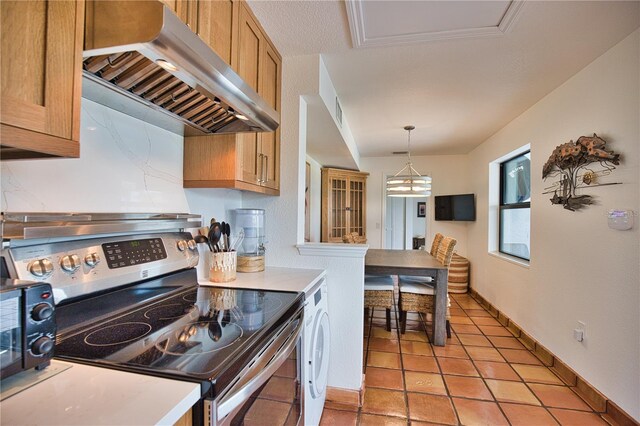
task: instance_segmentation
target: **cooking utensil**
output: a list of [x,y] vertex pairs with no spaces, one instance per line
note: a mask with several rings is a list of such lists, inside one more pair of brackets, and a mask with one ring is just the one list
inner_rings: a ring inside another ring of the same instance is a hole
[[230,246],[230,238],[231,228],[229,223],[226,223],[224,229],[223,228],[223,233],[225,237],[225,245],[227,249],[227,251],[231,251]]
[[222,251],[224,252],[228,251],[228,247],[226,244],[226,236],[225,234],[226,224],[223,220],[220,225],[221,237],[222,241],[221,246],[222,244]]
[[214,253],[215,252],[219,252],[220,250],[218,243],[220,240],[222,234],[221,231],[220,227],[220,223],[216,222],[213,222],[210,229],[208,239],[209,237],[209,241],[213,248]]
[[198,235],[194,237],[194,241],[198,244],[202,243],[207,244],[208,248],[209,246],[210,251],[213,251],[211,246],[207,237],[203,235]]

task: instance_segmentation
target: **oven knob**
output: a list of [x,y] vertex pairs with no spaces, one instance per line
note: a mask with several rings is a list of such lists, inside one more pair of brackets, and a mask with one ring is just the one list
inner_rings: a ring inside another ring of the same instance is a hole
[[187,245],[189,249],[189,250],[194,251],[198,248],[197,247],[195,240],[192,239],[187,241]]
[[187,242],[184,240],[179,240],[177,243],[177,247],[179,251],[185,251],[187,248]]
[[85,264],[92,268],[96,266],[100,261],[100,258],[98,254],[94,252],[94,253],[87,254],[84,258],[84,260]]
[[54,346],[52,339],[46,336],[44,336],[37,339],[31,346],[31,350],[33,354],[38,355],[43,355],[48,353],[52,351]]
[[67,255],[62,257],[60,261],[60,265],[63,270],[71,273],[75,272],[80,266],[80,260],[78,255],[73,254],[71,255]]
[[44,277],[50,275],[53,271],[53,265],[51,261],[47,259],[39,259],[32,262],[28,265],[28,271],[33,275],[37,277]]
[[54,311],[52,306],[47,303],[39,303],[33,308],[31,312],[31,316],[34,321],[42,321],[47,319],[52,316]]

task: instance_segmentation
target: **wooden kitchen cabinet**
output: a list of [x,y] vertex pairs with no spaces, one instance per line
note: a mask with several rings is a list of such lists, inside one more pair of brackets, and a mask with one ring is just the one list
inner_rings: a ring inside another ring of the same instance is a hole
[[369,174],[364,172],[346,170],[330,168],[322,168],[321,173],[321,186],[322,190],[321,201],[321,242],[343,242],[343,236],[355,232],[362,237],[366,237],[366,180]]
[[0,134],[1,156],[2,160],[50,157],[79,157],[80,112],[82,57],[84,22],[84,2],[72,0],[58,1],[2,1],[0,3],[2,21],[1,38],[1,106],[0,115],[1,129]]
[[[184,187],[232,188],[279,196],[280,170],[280,129],[274,132],[186,137],[184,144]],[[281,57],[245,2],[235,0],[233,6],[234,24],[231,51],[231,66],[245,82],[255,90],[275,111],[280,111],[281,103]]]
[[231,55],[234,1],[230,0],[160,0],[168,6],[175,14],[207,43],[227,64],[231,64]]

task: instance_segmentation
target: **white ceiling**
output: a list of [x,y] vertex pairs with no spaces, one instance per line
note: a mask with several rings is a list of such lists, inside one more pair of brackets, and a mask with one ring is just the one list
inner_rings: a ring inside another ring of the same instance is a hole
[[[338,1],[253,1],[249,4],[283,56],[322,54],[335,87],[361,156],[387,156],[393,151],[406,151],[406,133],[402,126],[412,123],[417,128],[412,133],[412,155],[467,153],[474,148],[640,26],[640,1],[536,1],[516,2],[366,1],[346,4]],[[354,12],[360,13],[361,23],[353,19]],[[347,8],[355,27],[350,29]],[[385,43],[386,47],[370,47],[376,43]],[[358,30],[365,36],[357,40]]]

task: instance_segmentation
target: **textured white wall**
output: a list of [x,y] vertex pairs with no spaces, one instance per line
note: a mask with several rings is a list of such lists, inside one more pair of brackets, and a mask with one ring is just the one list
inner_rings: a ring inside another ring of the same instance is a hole
[[[472,264],[472,286],[491,302],[593,385],[640,421],[640,226],[637,215],[640,209],[639,195],[640,133],[640,29],[577,74],[470,153],[468,165],[471,188],[478,196],[477,221],[469,226],[468,254]],[[529,269],[487,254],[488,192],[488,166],[490,162],[527,143],[531,143],[532,165],[531,238],[531,260]],[[596,197],[597,203],[579,212],[571,212],[549,202],[550,196],[541,194],[551,182],[541,180],[542,166],[556,146],[594,132],[607,140],[610,148],[621,154],[622,162],[606,181],[624,183],[620,185],[590,188],[582,192]],[[631,231],[617,231],[607,228],[606,211],[613,208],[632,209],[636,212],[636,225]],[[581,343],[572,339],[572,332],[579,320],[586,322],[586,339]]]
[[[386,176],[396,174],[406,163],[406,157],[400,156],[388,157],[361,157],[361,170],[370,173],[367,183],[367,233],[368,243],[371,248],[382,248],[382,241],[384,230],[383,212],[386,206],[386,197],[384,191],[384,187]],[[449,156],[412,156],[413,165],[421,174],[430,175],[432,179],[432,195],[442,195],[468,193],[472,192],[467,155],[451,155]],[[426,200],[427,206],[427,233],[426,238],[428,246],[436,231],[457,239],[456,251],[463,256],[467,253],[467,230],[469,222],[435,221],[432,204],[434,198],[429,196]],[[416,216],[414,211],[411,216]]]

